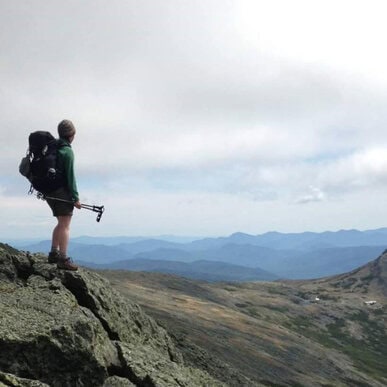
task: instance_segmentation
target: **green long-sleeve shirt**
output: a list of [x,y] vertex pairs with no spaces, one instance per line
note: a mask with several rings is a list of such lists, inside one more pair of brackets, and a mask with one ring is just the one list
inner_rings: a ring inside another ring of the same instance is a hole
[[76,182],[74,168],[74,155],[73,151],[69,142],[62,138],[58,140],[58,160],[57,158],[59,169],[63,174],[65,179],[66,185],[74,201],[79,201],[79,195]]

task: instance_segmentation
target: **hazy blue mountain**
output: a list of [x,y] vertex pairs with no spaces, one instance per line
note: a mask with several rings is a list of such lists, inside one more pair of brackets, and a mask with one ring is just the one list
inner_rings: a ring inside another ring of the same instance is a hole
[[11,238],[4,238],[2,239],[3,243],[7,243],[8,245],[17,247],[19,249],[23,250],[24,247],[27,246],[39,243],[41,242],[42,238],[27,238],[23,239]]
[[119,247],[124,250],[133,255],[141,252],[145,252],[154,250],[159,249],[171,249],[184,250],[186,245],[172,242],[154,239],[146,239],[146,240],[134,242],[135,243],[130,243],[120,244]]
[[331,245],[326,245],[327,241],[324,241],[324,246],[321,245],[321,241],[319,241],[319,234],[311,232],[295,233],[289,233],[269,232],[264,234],[256,236],[255,242],[254,244],[262,246],[269,247],[276,249],[289,249],[302,250],[306,248],[310,248],[314,245],[319,248],[320,247],[331,247]]
[[88,244],[100,244],[109,245],[130,244],[147,240],[156,240],[180,244],[184,243],[188,243],[201,238],[197,237],[183,236],[163,235],[159,236],[151,237],[137,236],[131,237],[133,236],[104,237],[100,237],[84,236],[73,238],[73,241],[77,243]]
[[214,248],[220,247],[230,243],[237,244],[246,244],[282,250],[292,249],[295,250],[307,250],[319,248],[336,247],[367,246],[378,246],[387,245],[387,229],[380,229],[378,230],[369,230],[365,232],[356,230],[343,230],[332,232],[312,233],[314,232],[292,233],[269,232],[259,235],[252,235],[241,233],[234,233],[228,237],[212,238],[207,238],[192,242],[189,247],[196,250]]
[[[104,263],[128,259],[132,259],[132,254],[121,248],[116,246],[102,245],[94,244],[96,245],[89,245],[78,243],[71,241],[69,248],[68,253],[72,258],[76,260],[80,259],[84,261],[98,263]],[[41,253],[48,254],[51,248],[51,241],[46,240],[30,245],[23,246],[22,248],[17,245],[14,246],[33,253]]]
[[337,232],[326,232],[319,234],[317,234],[316,239],[312,240],[310,244],[304,243],[304,248],[309,248],[317,246],[317,243],[329,244],[334,247],[340,247],[363,246],[374,246],[387,245],[387,235],[380,232],[370,232],[366,233],[356,230],[342,230]]
[[197,261],[189,263],[174,261],[155,260],[143,259],[133,259],[131,260],[121,261],[108,264],[97,265],[86,262],[81,262],[84,266],[88,266],[93,268],[123,270],[158,272],[179,275],[187,278],[204,280],[209,281],[255,281],[264,280],[271,281],[279,278],[275,275],[260,269],[252,269],[241,266],[229,264],[222,262]]
[[256,267],[263,268],[263,266],[269,266],[271,265],[276,267],[278,262],[284,260],[284,259],[293,257],[296,252],[292,250],[277,250],[265,247],[230,243],[217,248],[199,251],[193,253],[197,259],[202,259],[212,261],[222,261],[228,263],[241,265],[253,268]]
[[51,241],[49,240],[43,240],[45,241],[33,242],[28,244],[23,241],[18,242],[16,241],[12,246],[25,251],[29,251],[33,253],[38,253],[38,252],[47,254],[50,251],[51,247]]
[[202,239],[202,237],[186,236],[163,235],[162,235],[158,236],[156,236],[150,239],[156,239],[174,243],[178,243],[180,244],[185,243],[189,243],[196,240]]
[[185,262],[193,262],[198,259],[198,255],[192,253],[184,250],[178,249],[163,248],[159,248],[151,251],[146,251],[138,253],[133,256],[134,259],[162,260],[176,261]]
[[304,252],[300,254],[296,254],[292,257],[278,261],[277,263],[267,264],[267,262],[262,262],[261,267],[266,270],[272,270],[278,275],[283,278],[296,279],[308,279],[325,277],[348,272],[373,260],[385,251],[385,246],[357,246],[355,247],[348,247],[320,249]]
[[74,245],[69,249],[69,254],[73,259],[77,260],[81,259],[84,261],[98,263],[102,263],[118,261],[128,259],[129,259],[133,256],[127,252],[123,249],[119,247],[115,246],[95,245],[85,245],[80,244]]
[[302,245],[306,242],[314,239],[319,234],[313,233],[285,234],[277,232],[270,232],[260,235],[252,235],[238,232],[227,237],[209,238],[194,241],[186,248],[193,250],[200,250],[215,249],[229,244],[246,245],[250,245],[276,249],[302,249]]
[[[331,248],[314,250],[309,252],[287,251],[280,252],[268,249],[263,250],[257,246],[235,245],[227,245],[216,250],[202,251],[196,254],[177,250],[162,249],[136,254],[133,259],[107,262],[101,267],[115,269],[122,269],[142,271],[157,271],[179,275],[191,278],[215,281],[237,280],[241,281],[250,280],[270,280],[276,277],[291,279],[307,279],[324,277],[350,271],[374,259],[384,251],[384,246],[380,247],[375,246]],[[203,265],[198,269],[197,262],[215,263],[210,271],[203,270]],[[99,261],[88,260],[89,267],[91,262],[98,263],[103,263],[103,259]],[[261,272],[267,274],[259,276]],[[263,252],[269,253],[266,256]]]
[[376,230],[365,232],[354,230],[342,230],[334,232],[313,233],[285,234],[277,233],[278,235],[273,239],[268,233],[258,237],[262,246],[269,246],[273,248],[277,248],[284,249],[288,248],[295,249],[306,249],[306,250],[323,247],[340,247],[363,246],[376,246],[387,245],[387,234]]
[[[142,236],[130,237],[123,236],[117,237],[96,237],[84,236],[71,239],[71,243],[93,245],[106,245],[110,246],[125,245],[125,250],[130,251],[129,245],[133,245],[134,254],[141,251],[148,251],[155,248],[182,248],[188,251],[204,250],[216,248],[230,244],[238,244],[260,246],[280,250],[294,249],[305,250],[328,247],[372,246],[378,246],[387,245],[387,228],[363,231],[353,230],[343,230],[332,232],[329,231],[320,233],[309,232],[297,233],[291,233],[269,232],[258,235],[254,235],[238,232],[226,237],[194,239],[193,237],[162,236],[154,238],[140,237]],[[36,244],[26,240],[13,240],[11,244],[15,246]]]
[[159,261],[164,260],[168,261],[193,262],[199,260],[222,262],[226,264],[238,265],[253,269],[258,268],[275,274],[282,278],[297,279],[315,278],[338,274],[349,271],[374,259],[385,250],[385,246],[374,246],[329,248],[312,250],[307,252],[298,250],[277,250],[248,245],[241,245],[231,244],[215,249],[211,249],[192,252],[186,252],[174,249],[159,249],[152,251],[145,252],[134,255],[134,259]]
[[148,238],[139,236],[137,237],[120,236],[114,237],[101,237],[83,236],[72,238],[72,242],[79,244],[94,245],[103,245],[112,246],[127,243],[132,243],[145,240]]
[[[211,261],[240,266],[252,269],[261,269],[284,278],[300,279],[305,278],[315,278],[342,273],[348,271],[373,259],[385,250],[387,246],[387,228],[364,231],[352,230],[343,230],[335,232],[315,233],[311,232],[299,233],[288,233],[270,232],[260,235],[251,235],[238,232],[227,237],[211,238],[206,238],[185,243],[180,243],[157,239],[148,239],[140,237],[97,238],[91,237],[74,238],[70,241],[69,254],[74,260],[108,264],[119,261],[125,261],[134,259],[160,261],[178,261],[184,263],[192,263],[196,261]],[[27,246],[22,246],[25,251],[49,253],[50,241],[44,241]]]
[[387,236],[387,227],[385,227],[383,228],[376,229],[361,231],[364,233],[369,234],[367,233],[376,234],[382,234],[386,236]]
[[[278,262],[281,259],[294,256],[295,251],[281,250],[276,250],[258,246],[246,245],[228,244],[216,248],[212,248],[205,250],[199,250],[191,249],[185,250],[185,245],[180,248],[172,247],[174,248],[158,248],[151,250],[143,251],[132,255],[133,258],[156,260],[169,260],[185,262],[192,262],[200,260],[216,261],[239,265],[254,268],[260,267],[262,263]],[[130,250],[129,244],[129,251],[133,252],[139,249]]]

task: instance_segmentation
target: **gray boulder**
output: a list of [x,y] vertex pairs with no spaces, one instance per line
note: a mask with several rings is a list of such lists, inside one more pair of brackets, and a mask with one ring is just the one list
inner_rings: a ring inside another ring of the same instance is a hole
[[181,353],[177,350],[167,332],[141,310],[139,306],[126,300],[112,288],[107,280],[94,273],[81,268],[76,272],[56,270],[56,265],[48,265],[46,256],[19,252],[6,245],[0,245],[0,383],[9,386],[137,386],[221,386],[222,384],[201,371],[185,366]]

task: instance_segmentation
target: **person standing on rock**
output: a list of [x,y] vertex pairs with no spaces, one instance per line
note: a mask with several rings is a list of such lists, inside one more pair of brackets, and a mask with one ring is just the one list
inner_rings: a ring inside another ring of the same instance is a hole
[[64,177],[64,186],[48,194],[46,200],[57,220],[57,224],[53,230],[52,239],[52,246],[48,258],[48,263],[56,263],[58,268],[66,270],[76,271],[78,268],[67,255],[67,251],[70,234],[70,226],[74,207],[81,209],[74,170],[74,154],[71,145],[75,137],[76,131],[75,127],[70,120],[62,120],[58,125],[58,131],[57,170],[61,171]]

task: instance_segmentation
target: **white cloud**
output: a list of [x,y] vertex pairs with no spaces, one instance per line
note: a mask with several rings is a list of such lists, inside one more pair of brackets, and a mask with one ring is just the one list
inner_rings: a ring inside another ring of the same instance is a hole
[[310,186],[307,193],[300,197],[296,200],[296,203],[300,204],[304,204],[312,202],[317,202],[321,201],[325,199],[325,194],[320,189],[316,187]]
[[329,189],[343,191],[360,189],[371,186],[387,186],[387,147],[379,147],[365,149],[341,158],[326,166],[321,170],[319,178],[320,182]]
[[[127,225],[143,230],[170,227],[169,231],[185,229],[178,220],[162,216],[186,196],[195,198],[177,207],[189,221],[185,230],[208,230],[249,229],[267,205],[285,225],[287,220],[270,207],[275,205],[293,216],[292,204],[309,219],[308,207],[333,209],[335,201],[350,195],[360,201],[367,201],[366,192],[386,189],[387,114],[385,108],[387,55],[381,49],[387,28],[383,20],[385,2],[358,2],[256,1],[157,2],[121,1],[27,1],[0,3],[0,49],[5,53],[0,60],[0,131],[6,143],[0,154],[2,197],[7,198],[2,208],[8,218],[13,210],[23,220],[23,208],[14,204],[11,196],[24,194],[28,187],[17,172],[18,163],[25,152],[29,132],[36,130],[54,130],[62,118],[72,119],[78,128],[74,149],[80,189],[84,199],[105,202],[115,192],[121,198],[134,195],[137,200],[126,204],[123,210],[112,202],[109,229],[122,233]],[[205,219],[196,200],[200,195],[208,200],[202,210],[214,219]],[[125,210],[129,214],[132,208],[141,208],[135,223],[130,216],[119,218]],[[136,194],[152,203],[152,211],[146,212],[145,205]],[[86,231],[89,218],[83,213],[79,216]],[[226,227],[222,210],[235,224]],[[314,202],[313,206],[295,206],[297,202]],[[325,228],[334,223],[327,219],[320,227]],[[379,214],[374,212],[374,223],[380,222]],[[36,214],[31,207],[30,223]]]
[[237,1],[236,6],[236,24],[239,32],[249,45],[254,45],[256,49],[270,52],[277,56],[289,58],[306,63],[322,65],[353,73],[360,73],[367,77],[386,82],[385,70],[387,63],[387,55],[379,48],[383,46],[386,29],[383,17],[387,10],[387,4],[382,0],[376,0],[371,3],[360,1],[343,0],[339,2],[332,0],[320,2],[311,2],[307,0],[297,0],[290,2],[283,0],[274,0],[269,3],[264,1]]

